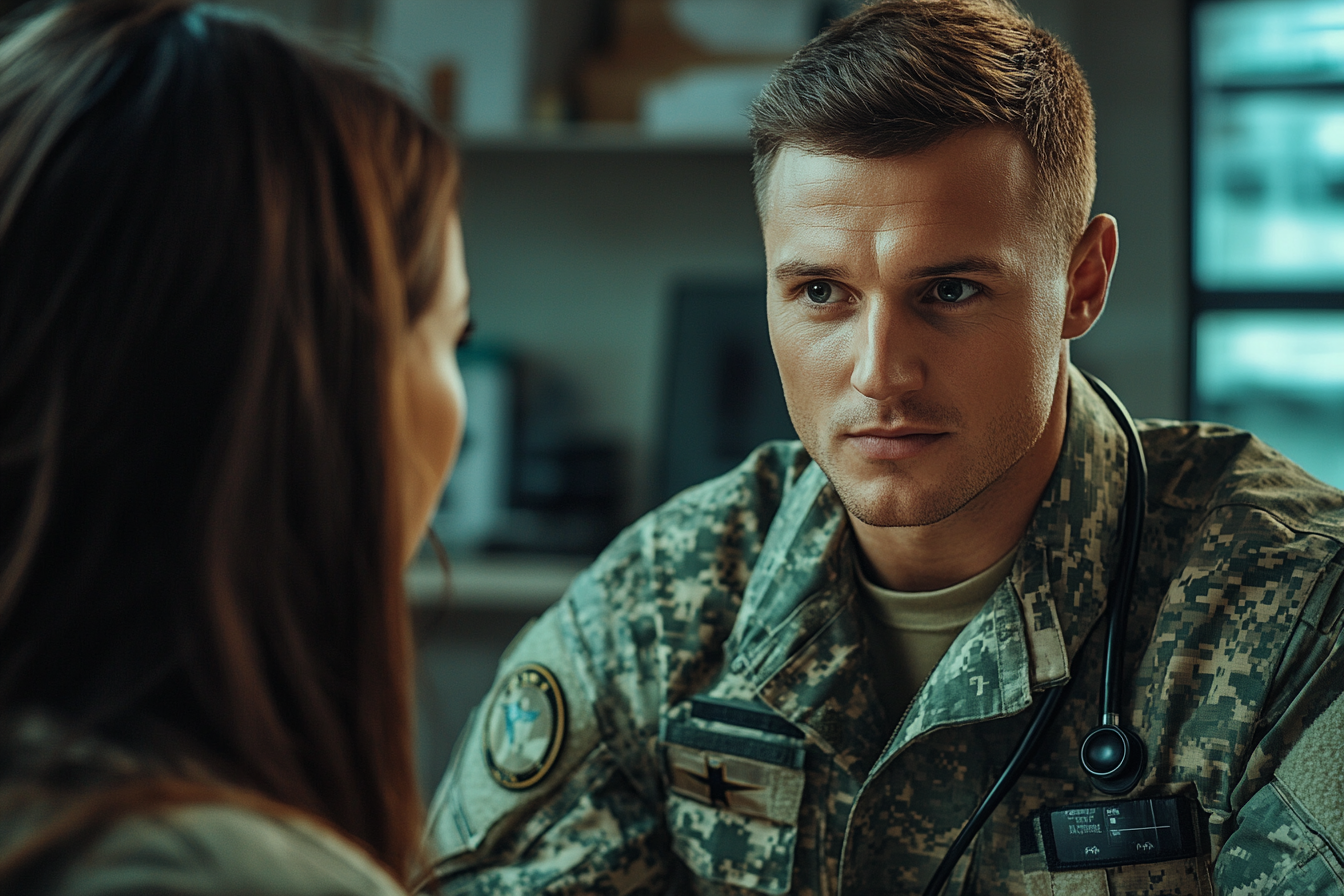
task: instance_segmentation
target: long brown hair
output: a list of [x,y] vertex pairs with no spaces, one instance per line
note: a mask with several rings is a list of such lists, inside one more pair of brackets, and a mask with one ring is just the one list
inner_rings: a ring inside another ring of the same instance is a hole
[[411,872],[422,826],[411,734],[411,648],[400,566],[403,539],[395,457],[406,420],[394,373],[397,340],[432,300],[444,272],[445,227],[456,200],[457,170],[451,146],[421,116],[367,73],[230,14],[176,0],[84,0],[20,12],[0,27],[0,716],[40,707],[70,725],[172,760],[179,750],[226,782],[324,820],[362,843],[404,881]]

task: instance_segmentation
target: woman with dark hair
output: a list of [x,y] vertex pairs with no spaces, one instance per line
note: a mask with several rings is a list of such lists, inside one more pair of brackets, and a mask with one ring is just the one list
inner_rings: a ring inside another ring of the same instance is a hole
[[26,6],[0,24],[0,893],[396,893],[416,875],[423,819],[411,752],[411,642],[401,577],[458,448],[465,406],[454,351],[467,326],[467,288],[456,207],[457,169],[453,149],[431,125],[367,73],[301,47],[235,15],[174,0],[89,0]]

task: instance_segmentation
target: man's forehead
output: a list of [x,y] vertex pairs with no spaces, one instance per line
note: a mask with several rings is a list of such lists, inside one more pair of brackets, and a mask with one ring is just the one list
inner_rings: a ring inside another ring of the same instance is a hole
[[840,225],[871,210],[877,212],[910,203],[952,204],[964,209],[1008,203],[1020,205],[1025,214],[1034,195],[1035,159],[1021,138],[1007,128],[987,127],[956,134],[918,153],[871,159],[860,159],[793,145],[781,147],[769,171],[764,207],[766,222],[778,215],[793,216],[804,214],[812,224],[823,225],[830,218]]
[[[862,159],[824,154],[799,147],[784,147],[772,172],[763,232],[768,263],[775,279],[794,279],[804,270],[811,276],[845,279],[867,274],[924,278],[942,271],[993,273],[1020,269],[1050,241],[1036,216],[1034,157],[1016,136],[1005,129],[983,129],[958,135],[917,154],[876,159]],[[834,276],[816,272],[835,268]]]

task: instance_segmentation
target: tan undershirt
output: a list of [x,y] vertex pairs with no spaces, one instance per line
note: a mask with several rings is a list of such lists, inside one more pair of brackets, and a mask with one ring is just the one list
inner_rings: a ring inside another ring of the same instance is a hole
[[1011,570],[1018,551],[1016,547],[990,567],[961,583],[931,592],[899,592],[873,585],[860,568],[859,581],[875,645],[874,656],[878,674],[876,690],[893,723],[900,719],[924,681],[968,622],[973,619]]

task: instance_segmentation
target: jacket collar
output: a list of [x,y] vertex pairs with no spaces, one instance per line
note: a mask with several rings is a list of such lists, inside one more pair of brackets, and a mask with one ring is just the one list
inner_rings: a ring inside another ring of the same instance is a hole
[[[1026,533],[1010,577],[960,635],[917,698],[885,752],[889,755],[930,728],[1014,714],[1032,704],[1031,692],[1067,683],[1072,659],[1101,616],[1118,551],[1118,519],[1125,488],[1127,446],[1121,429],[1081,375],[1070,367],[1068,425],[1059,460]],[[896,721],[885,719],[869,680],[871,674],[855,600],[857,550],[844,508],[821,470],[813,462],[787,493],[771,526],[727,648],[728,667],[780,713],[806,731],[846,767],[877,761]]]
[[1123,429],[1081,374],[1071,366],[1069,424],[1059,460],[1025,537],[1012,578],[1021,605],[1031,657],[1031,678],[1035,690],[1067,681],[1069,665],[1105,608],[1111,580],[1119,557],[1119,521],[1126,488],[1128,449]]

